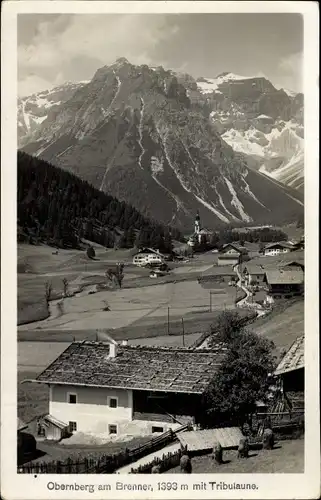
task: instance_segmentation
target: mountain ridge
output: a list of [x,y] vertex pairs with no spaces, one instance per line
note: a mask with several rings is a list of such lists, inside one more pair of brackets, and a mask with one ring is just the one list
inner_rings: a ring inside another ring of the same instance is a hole
[[[72,96],[56,107],[32,134],[26,144],[22,146],[25,151],[69,170],[85,179],[99,189],[114,193],[117,198],[127,201],[146,214],[163,222],[185,227],[190,226],[197,210],[201,210],[204,223],[209,226],[239,222],[263,221],[295,218],[302,209],[302,195],[269,179],[261,173],[255,159],[251,167],[244,152],[235,152],[225,139],[212,117],[214,101],[217,106],[216,112],[220,110],[217,99],[203,99],[192,77],[187,78],[159,67],[152,69],[145,65],[133,66],[124,58],[111,65],[100,68],[89,83],[77,87]],[[196,99],[190,95],[191,87],[198,94]],[[220,91],[232,92],[223,81],[224,88]],[[274,204],[270,203],[273,190]],[[273,84],[265,83],[267,89]]]

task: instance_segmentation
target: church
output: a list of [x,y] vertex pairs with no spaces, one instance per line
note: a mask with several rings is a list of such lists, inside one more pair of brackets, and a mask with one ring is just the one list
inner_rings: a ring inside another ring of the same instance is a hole
[[194,224],[194,234],[189,237],[188,244],[189,246],[194,247],[196,243],[201,244],[205,244],[209,243],[213,234],[213,232],[201,227],[201,222],[199,212],[197,211]]

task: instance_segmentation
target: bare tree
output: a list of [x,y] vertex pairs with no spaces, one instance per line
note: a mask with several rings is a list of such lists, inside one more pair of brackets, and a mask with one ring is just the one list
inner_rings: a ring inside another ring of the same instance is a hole
[[65,278],[64,277],[62,281],[63,283],[63,294],[65,298],[68,294],[68,291],[69,283],[67,279]]
[[50,301],[52,292],[52,284],[50,282],[46,282],[45,285],[45,296],[47,303]]
[[124,272],[123,271],[124,267],[124,263],[117,263],[116,268],[108,268],[105,274],[106,277],[108,282],[112,284],[116,281],[117,285],[121,289],[124,276]]

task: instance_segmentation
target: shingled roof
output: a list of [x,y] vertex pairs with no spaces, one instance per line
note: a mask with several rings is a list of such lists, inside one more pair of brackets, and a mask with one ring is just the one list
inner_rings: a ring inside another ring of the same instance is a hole
[[244,266],[244,272],[245,270],[251,275],[264,275],[266,271],[265,272],[264,268],[256,264],[250,263],[249,263]]
[[276,269],[274,270],[267,270],[266,275],[267,283],[271,285],[282,284],[303,284],[304,280],[304,275],[302,270],[290,270]]
[[191,348],[181,348],[177,349],[162,347],[118,345],[116,357],[110,357],[110,343],[86,341],[72,343],[58,358],[37,377],[36,381],[45,383],[89,386],[115,388],[202,394],[211,380],[211,379],[219,367],[228,349],[222,344],[218,344],[214,350],[210,350]]
[[283,358],[275,371],[275,375],[280,375],[291,371],[300,369],[304,367],[304,339],[305,339],[304,335],[298,338],[297,338]]

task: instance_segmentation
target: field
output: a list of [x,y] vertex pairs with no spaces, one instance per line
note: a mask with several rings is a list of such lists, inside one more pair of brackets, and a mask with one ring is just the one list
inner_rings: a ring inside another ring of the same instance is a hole
[[[304,473],[304,439],[298,439],[298,440],[278,442],[273,450],[266,450],[250,451],[250,455],[248,459],[237,459],[237,451],[223,451],[223,457],[224,463],[220,465],[215,464],[210,455],[196,457],[192,458],[192,473],[221,473],[225,474],[242,473]],[[180,473],[180,468],[178,466],[167,473]]]
[[[141,269],[132,265],[129,252],[110,250],[96,249],[97,260],[92,261],[87,258],[84,252],[60,250],[58,254],[44,246],[36,247],[21,245],[19,249],[19,269],[27,271],[18,275],[18,309],[19,333],[31,330],[86,330],[123,328],[133,324],[138,327],[143,325],[166,324],[170,306],[170,317],[179,319],[187,314],[209,310],[209,295],[196,281],[197,276],[212,264],[215,257],[212,253],[199,256],[186,263],[170,264],[171,272],[160,279],[152,280],[147,269]],[[109,265],[113,265],[118,259],[125,262],[125,275],[122,289],[97,291],[96,285],[106,282],[104,274]],[[45,282],[52,282],[53,298],[61,297],[64,277],[68,279],[69,291],[74,295],[65,299],[63,314],[57,314],[57,306],[54,300],[49,303],[49,311],[40,314],[40,306],[44,301]],[[231,306],[233,302],[232,294],[227,290],[215,296],[212,306],[213,310]],[[111,311],[103,311],[107,301]],[[167,328],[161,333],[167,333]]]

